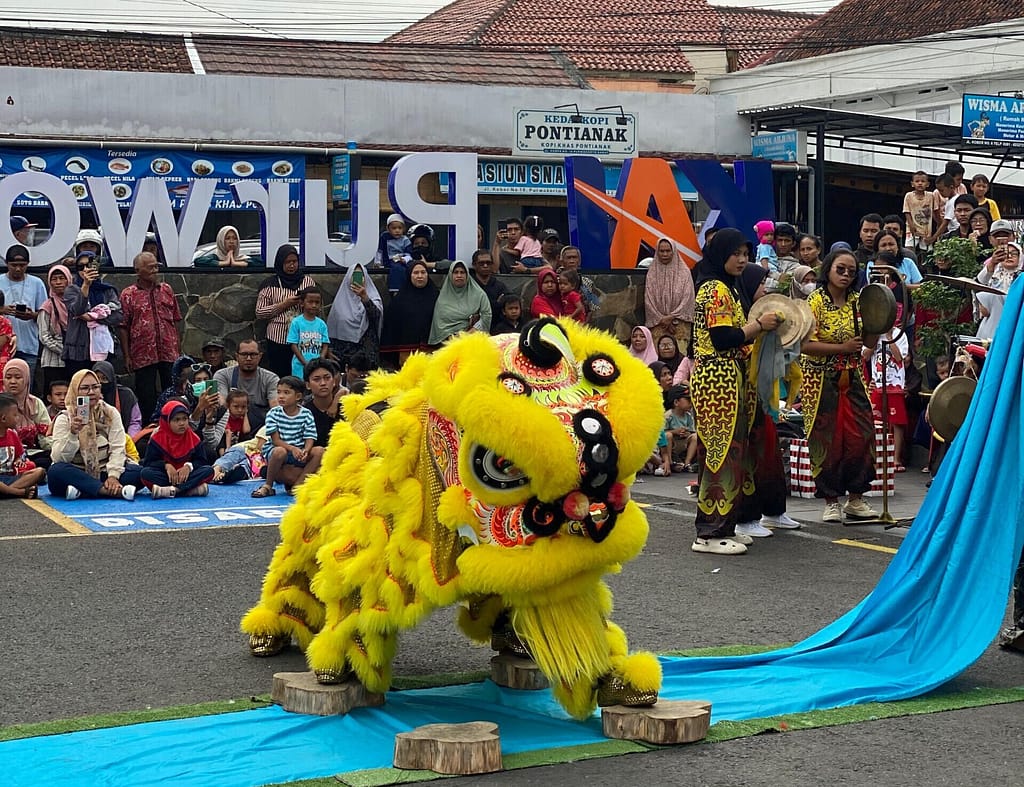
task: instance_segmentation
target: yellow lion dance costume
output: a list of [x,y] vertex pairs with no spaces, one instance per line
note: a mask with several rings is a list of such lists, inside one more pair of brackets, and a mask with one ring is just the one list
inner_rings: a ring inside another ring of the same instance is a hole
[[652,653],[628,654],[625,633],[608,619],[613,599],[602,578],[642,551],[648,531],[646,518],[629,497],[628,486],[650,455],[664,422],[661,393],[649,370],[607,333],[546,318],[528,325],[521,335],[462,334],[431,356],[413,355],[398,373],[372,375],[367,393],[344,398],[345,419],[334,427],[320,472],[298,488],[296,503],[284,514],[280,527],[282,542],[274,551],[258,604],[241,620],[254,655],[275,655],[295,638],[321,683],[340,682],[354,676],[373,693],[388,690],[399,631],[415,626],[436,607],[460,602],[459,627],[473,640],[532,657],[549,680],[556,698],[574,718],[587,718],[598,704],[652,705],[662,682],[660,666]]

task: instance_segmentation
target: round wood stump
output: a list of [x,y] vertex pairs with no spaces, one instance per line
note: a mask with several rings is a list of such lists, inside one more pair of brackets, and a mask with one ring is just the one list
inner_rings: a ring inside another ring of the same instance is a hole
[[508,688],[524,690],[542,690],[548,688],[549,682],[538,666],[533,660],[508,653],[502,653],[493,657],[490,662],[491,672],[491,678],[495,684]]
[[338,684],[327,685],[318,683],[313,672],[289,672],[275,673],[273,680],[271,700],[287,711],[305,714],[323,716],[347,714],[352,708],[379,706],[384,703],[384,695],[367,691],[365,687],[355,679]]
[[655,705],[648,707],[609,706],[602,709],[603,734],[610,738],[642,741],[655,744],[666,745],[694,742],[706,737],[710,724],[711,703],[703,701],[669,701],[659,700]]
[[394,767],[401,769],[424,769],[447,775],[464,775],[496,772],[502,770],[500,739],[497,724],[478,721],[459,724],[429,724],[395,736]]

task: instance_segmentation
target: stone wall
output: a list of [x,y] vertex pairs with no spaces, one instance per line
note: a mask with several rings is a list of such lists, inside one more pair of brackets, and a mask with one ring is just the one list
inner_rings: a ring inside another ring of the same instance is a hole
[[[162,277],[177,293],[184,320],[183,351],[194,356],[198,354],[204,341],[214,336],[224,338],[230,353],[240,340],[252,336],[256,297],[261,283],[269,276],[266,271],[247,273],[189,272],[165,272]],[[593,272],[586,275],[594,281],[594,286],[600,297],[600,307],[592,317],[592,324],[611,332],[624,341],[628,338],[631,328],[643,320],[643,294],[644,272]],[[536,278],[529,275],[507,275],[499,277],[511,291],[519,293],[523,299],[525,313],[536,291]],[[324,319],[341,282],[342,273],[310,273],[325,293]],[[120,290],[135,281],[134,275],[123,273],[108,274],[103,278]],[[386,276],[374,274],[373,280],[387,303]],[[263,337],[264,325],[260,321],[256,326],[257,335]],[[436,274],[434,280],[439,287],[444,279]]]

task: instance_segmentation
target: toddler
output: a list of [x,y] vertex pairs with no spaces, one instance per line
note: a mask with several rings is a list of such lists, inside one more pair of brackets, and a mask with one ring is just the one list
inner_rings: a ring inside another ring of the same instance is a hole
[[[886,388],[888,415],[888,422],[894,436],[894,443],[896,462],[895,472],[906,472],[902,462],[904,437],[908,419],[906,411],[904,390],[906,376],[905,361],[909,351],[909,344],[905,331],[895,327],[879,338],[871,359],[872,379],[872,389],[871,393],[872,409],[877,413],[882,413],[882,386]],[[899,325],[901,306],[897,304],[897,325]],[[885,342],[885,364],[883,367],[883,342]],[[899,330],[899,338],[894,341],[892,335]]]
[[14,427],[18,416],[18,401],[12,394],[0,393],[0,497],[10,497],[32,499],[37,497],[39,484],[45,478],[45,470],[36,467],[34,463],[27,459],[24,447]]
[[777,252],[774,246],[774,222],[770,220],[761,220],[754,225],[754,229],[759,241],[755,256],[756,262],[771,273],[778,272]]
[[697,471],[696,459],[697,449],[697,441],[694,414],[688,386],[672,386],[664,397],[671,402],[671,408],[665,413],[665,431],[672,460],[671,471],[693,473]]
[[248,411],[249,397],[243,389],[230,389],[226,397],[225,409],[220,415],[204,426],[203,433],[204,442],[210,456],[221,456],[234,446],[250,439],[253,431],[249,420]]
[[544,225],[541,217],[533,215],[526,218],[523,223],[523,234],[516,244],[514,248],[518,253],[520,264],[526,268],[539,268],[546,264],[542,256],[541,245],[539,237]]
[[143,484],[149,489],[154,499],[171,498],[178,496],[206,496],[208,492],[207,482],[213,479],[214,469],[206,464],[206,457],[201,438],[190,428],[188,407],[180,401],[170,400],[161,408],[159,425],[151,436],[146,449],[141,476]]
[[586,322],[587,317],[586,312],[579,289],[580,278],[574,269],[564,269],[558,276],[558,287],[562,302],[562,309],[563,315],[568,316],[582,323]]
[[388,268],[388,290],[393,295],[397,293],[406,279],[406,267],[412,260],[412,244],[410,239],[405,235],[406,225],[404,220],[400,214],[395,213],[388,216],[386,224],[386,230],[381,234],[375,259],[376,264]]

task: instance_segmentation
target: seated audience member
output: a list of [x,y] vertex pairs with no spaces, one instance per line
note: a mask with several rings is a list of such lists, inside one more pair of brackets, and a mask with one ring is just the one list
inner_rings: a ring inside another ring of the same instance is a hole
[[545,316],[558,317],[564,315],[562,298],[558,285],[557,275],[551,268],[545,267],[539,270],[537,274],[537,292],[531,303],[531,317],[536,319]]
[[580,273],[581,265],[581,253],[578,247],[572,246],[563,246],[559,253],[559,264],[556,271],[561,273],[563,269],[575,270],[580,277],[580,284],[579,291],[583,299],[584,305],[589,315],[597,311],[600,305],[600,300],[596,290],[594,280]]
[[558,288],[562,303],[562,311],[564,315],[582,323],[586,323],[587,315],[579,289],[580,279],[576,271],[568,269],[556,275]]
[[628,349],[630,354],[642,361],[646,364],[650,364],[657,360],[657,354],[651,331],[647,326],[638,325],[633,328],[630,338],[630,343]]
[[206,454],[200,437],[192,429],[189,422],[189,409],[179,401],[168,401],[161,410],[159,426],[150,438],[142,464],[141,479],[154,499],[182,496],[206,496],[208,492],[208,482],[214,478],[214,469],[206,463]]
[[117,384],[113,366],[107,361],[99,361],[94,364],[93,369],[100,381],[104,401],[119,411],[124,428],[127,434],[134,438],[142,428],[142,417],[137,399],[133,391],[128,387]]
[[649,364],[649,367],[662,389],[663,393],[663,402],[665,405],[665,409],[669,409],[672,405],[666,397],[667,393],[672,386],[672,382],[673,374],[667,364],[659,360],[656,360]]
[[[216,406],[218,396],[212,392],[207,392],[205,386],[201,385],[212,379],[210,367],[203,362],[196,362],[189,356],[182,356],[172,364],[172,385],[163,391],[158,398],[157,407],[150,419],[149,423],[158,425],[163,407],[168,401],[177,400],[185,404],[192,415],[193,422],[198,423],[203,420],[203,413]],[[201,389],[201,393],[196,393],[197,385]]]
[[330,341],[326,322],[320,316],[322,295],[318,287],[311,287],[299,291],[301,312],[293,318],[289,326],[287,338],[293,354],[291,370],[293,376],[301,377],[307,363],[315,358],[326,358],[330,351]]
[[436,303],[428,343],[437,346],[459,333],[477,331],[489,334],[492,317],[490,302],[486,294],[469,275],[465,263],[461,261],[454,261],[443,284]]
[[197,268],[211,268],[248,267],[250,261],[249,256],[240,251],[240,241],[238,232],[234,226],[223,226],[218,230],[215,240],[215,248],[210,252],[195,259],[193,264]]
[[226,404],[227,393],[233,389],[241,389],[248,395],[250,423],[253,429],[258,429],[264,423],[268,410],[276,404],[278,377],[274,372],[259,366],[262,355],[261,347],[255,339],[248,339],[239,343],[236,355],[237,365],[220,370],[213,376],[217,384],[217,391],[222,404]]
[[317,435],[316,426],[312,413],[300,405],[306,388],[302,380],[293,376],[286,376],[279,381],[277,394],[278,404],[268,412],[265,426],[267,439],[264,449],[264,457],[268,463],[265,483],[252,492],[253,498],[263,498],[277,494],[273,486],[280,479],[285,485],[286,491],[290,493],[293,487],[305,480],[306,476],[317,471],[320,465],[324,448],[315,445]]
[[[327,321],[332,352],[337,360],[343,364],[357,352],[364,352],[375,366],[378,360],[383,312],[382,299],[372,279],[360,264],[351,266],[346,273],[332,304]],[[404,265],[401,271],[404,277]]]
[[657,360],[665,364],[674,376],[685,357],[679,350],[678,344],[671,335],[665,334],[660,337],[656,343]]
[[696,459],[697,451],[697,443],[694,413],[688,387],[672,385],[665,395],[666,401],[671,403],[671,407],[666,413],[665,430],[672,459],[671,471],[693,473],[697,471]]
[[10,393],[0,393],[0,497],[8,497],[34,499],[38,496],[38,484],[42,482],[45,476],[45,469],[36,466],[27,457],[23,446],[14,427],[19,409],[17,400]]
[[213,465],[214,473],[211,483],[220,484],[231,484],[259,477],[266,465],[262,450],[266,439],[265,427],[261,427],[251,439],[235,444],[216,460]]
[[366,381],[372,369],[368,358],[362,354],[356,354],[350,358],[340,379],[340,387],[336,389],[343,395],[350,393],[361,393],[365,389]]
[[472,270],[470,272],[471,277],[486,295],[491,306],[492,317],[499,313],[499,299],[508,292],[507,287],[497,278],[496,273],[495,263],[490,251],[481,249],[474,252],[471,259]]
[[522,301],[520,296],[510,293],[502,297],[498,321],[492,324],[491,333],[495,335],[505,333],[520,333],[524,324],[522,317]]
[[47,411],[51,418],[51,421],[56,418],[57,414],[64,410],[66,394],[68,389],[68,382],[65,380],[55,380],[50,382],[46,393]]
[[235,365],[235,360],[225,360],[225,347],[224,340],[218,337],[214,337],[206,341],[201,349],[204,362],[210,366],[211,370],[214,375],[221,370],[229,367]]
[[[127,462],[125,449],[126,439],[119,412],[103,401],[101,386],[94,372],[90,370],[80,370],[74,374],[68,387],[67,400],[69,408],[59,413],[54,422],[51,451],[52,463],[47,475],[48,486],[51,494],[68,499],[110,497],[133,501],[140,476],[140,466]],[[79,412],[76,402],[79,396],[88,398],[88,412]]]
[[44,402],[31,394],[31,375],[28,364],[19,358],[13,358],[7,362],[3,368],[3,387],[6,392],[14,397],[18,406],[11,426],[15,429],[29,459],[39,466],[45,468],[50,465],[49,450],[51,446],[50,434],[52,422]]
[[334,382],[334,362],[327,359],[314,359],[307,364],[304,371],[304,378],[309,392],[303,401],[303,406],[312,413],[316,428],[317,436],[315,442],[317,446],[326,447],[333,427],[342,416],[340,404],[341,394],[335,391]]
[[427,265],[420,259],[410,264],[407,277],[397,294],[393,297],[384,311],[381,350],[382,354],[389,354],[390,360],[396,367],[401,365],[412,352],[428,349],[428,342],[435,306],[439,293],[437,286],[430,280]]
[[217,458],[237,444],[251,439],[254,434],[248,415],[249,404],[246,392],[240,389],[231,389],[226,395],[226,405],[204,415],[202,422],[202,434],[208,457]]

